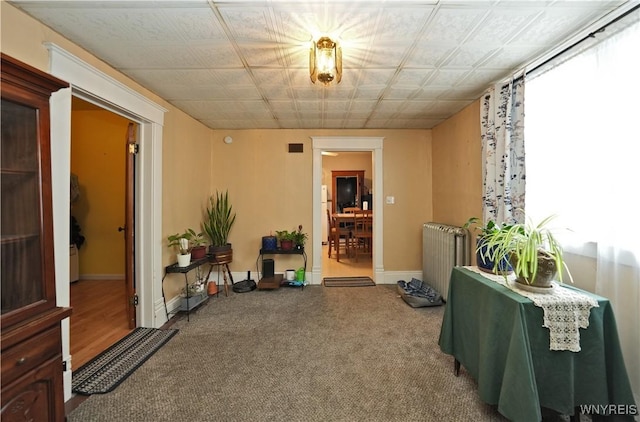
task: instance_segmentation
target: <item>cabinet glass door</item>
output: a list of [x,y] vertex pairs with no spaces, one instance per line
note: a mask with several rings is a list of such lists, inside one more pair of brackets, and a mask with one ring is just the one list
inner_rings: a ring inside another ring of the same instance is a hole
[[7,100],[3,98],[1,105],[1,147],[0,151],[1,183],[0,205],[1,209],[1,252],[0,272],[1,288],[1,314],[18,309],[45,299],[45,290],[43,276],[42,224],[43,220],[41,202],[40,146],[38,139],[38,109]]

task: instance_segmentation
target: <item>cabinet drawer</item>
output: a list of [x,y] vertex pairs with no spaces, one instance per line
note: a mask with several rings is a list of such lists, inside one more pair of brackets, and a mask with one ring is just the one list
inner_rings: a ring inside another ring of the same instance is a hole
[[34,368],[43,362],[57,354],[61,354],[61,331],[59,326],[55,326],[36,335],[2,352],[1,372],[3,384],[10,382],[22,374]]

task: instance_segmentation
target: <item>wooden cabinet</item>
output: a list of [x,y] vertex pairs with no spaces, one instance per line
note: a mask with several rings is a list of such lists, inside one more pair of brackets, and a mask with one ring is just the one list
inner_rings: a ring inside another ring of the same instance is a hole
[[63,370],[60,321],[70,315],[71,309],[56,307],[52,206],[49,98],[53,92],[69,85],[64,82],[3,54],[1,58],[1,142],[0,173],[1,186],[0,199],[0,226],[1,338],[1,421],[64,421]]

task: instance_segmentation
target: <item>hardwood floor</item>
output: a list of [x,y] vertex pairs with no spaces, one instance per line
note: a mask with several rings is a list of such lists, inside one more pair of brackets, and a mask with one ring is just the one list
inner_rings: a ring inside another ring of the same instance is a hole
[[72,370],[77,370],[91,359],[129,333],[126,309],[124,280],[81,280],[71,284],[70,293],[70,300],[73,311],[70,320],[70,350],[72,358]]
[[341,251],[340,262],[337,262],[335,253],[332,253],[332,257],[328,259],[328,246],[323,244],[322,251],[322,277],[353,276],[368,276],[373,278],[373,266],[371,256],[361,255],[358,258],[358,262],[356,262],[354,258],[343,256]]

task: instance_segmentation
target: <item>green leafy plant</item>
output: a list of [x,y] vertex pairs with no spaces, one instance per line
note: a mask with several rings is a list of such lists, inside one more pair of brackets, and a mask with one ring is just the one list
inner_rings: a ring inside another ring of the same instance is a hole
[[463,226],[463,228],[468,229],[472,227],[478,233],[476,241],[476,259],[478,267],[481,270],[498,274],[508,274],[513,270],[507,258],[503,259],[496,267],[496,263],[489,258],[488,247],[485,239],[495,235],[499,232],[509,230],[512,225],[502,224],[497,224],[493,221],[488,221],[485,225],[479,224],[480,219],[477,217],[471,217]]
[[509,230],[513,226],[510,224],[499,224],[492,220],[487,221],[484,225],[478,223],[481,221],[478,217],[471,217],[462,227],[466,229],[472,228],[478,232],[478,238],[483,239],[492,236],[501,231],[505,231]]
[[[297,230],[290,231],[286,230],[276,231],[276,238],[280,241],[282,249],[289,249],[294,246],[298,249],[303,248],[305,243],[308,238],[308,235],[302,231],[302,225],[299,225]],[[291,246],[285,245],[286,242],[291,242]]]
[[308,235],[302,231],[303,227],[302,225],[299,225],[297,231],[293,232],[293,240],[295,245],[302,247],[304,247],[306,240],[308,239]]
[[189,233],[191,234],[191,238],[190,241],[193,246],[194,247],[199,246],[206,245],[207,241],[203,232],[196,233],[193,229],[188,229]]
[[209,204],[206,210],[206,217],[203,223],[203,227],[204,231],[211,241],[212,245],[218,247],[227,245],[229,233],[235,222],[236,218],[236,214],[229,200],[228,191],[223,194],[219,192],[209,198]]
[[82,235],[80,226],[77,219],[73,216],[70,216],[70,234],[71,244],[75,244],[78,250],[79,250],[85,241],[85,236]]
[[193,239],[194,231],[190,229],[186,229],[184,233],[180,234],[178,233],[171,235],[167,237],[169,247],[176,247],[181,255],[185,255],[191,252],[193,246],[192,239]]
[[482,238],[487,246],[485,256],[494,262],[494,271],[497,270],[497,263],[504,259],[508,260],[511,264],[518,280],[530,284],[535,281],[540,269],[541,262],[550,260],[554,262],[558,280],[563,282],[563,270],[566,270],[571,282],[573,282],[571,274],[564,260],[562,247],[554,234],[554,230],[547,226],[556,216],[548,216],[536,224],[529,219],[524,223],[517,223],[493,232]]
[[194,247],[206,244],[206,240],[202,232],[196,233],[194,229],[187,228],[184,233],[180,234],[178,233],[168,236],[168,246],[177,248],[180,254],[184,255],[190,253]]
[[479,232],[478,237],[482,238],[490,236],[502,230],[507,230],[512,226],[508,225],[500,225],[491,220],[483,225],[478,224],[480,220],[478,217],[471,217],[463,226],[463,228],[469,229],[472,227]]
[[290,232],[286,230],[281,230],[283,231],[276,231],[276,236],[278,240],[283,241],[283,240],[288,241],[295,241],[296,237],[296,232],[294,231]]

